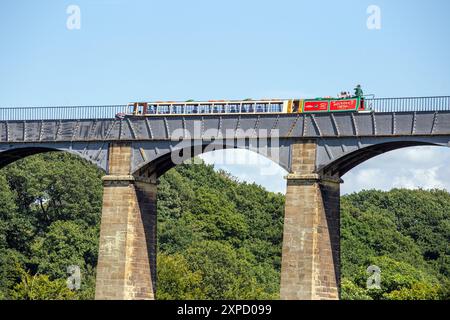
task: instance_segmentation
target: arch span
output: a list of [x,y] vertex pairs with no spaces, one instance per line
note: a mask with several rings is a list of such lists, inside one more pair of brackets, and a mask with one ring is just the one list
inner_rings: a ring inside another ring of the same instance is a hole
[[0,145],[0,169],[7,165],[24,158],[36,154],[50,152],[68,152],[84,159],[95,165],[104,171],[106,171],[107,161],[107,148],[101,147],[95,143],[53,143],[31,144],[22,144]]
[[59,150],[48,148],[40,148],[37,147],[33,148],[16,148],[1,152],[0,155],[0,169],[16,161],[24,158],[29,156],[41,153],[56,151],[58,151]]
[[370,145],[345,154],[334,161],[318,169],[319,173],[329,176],[335,176],[340,177],[342,176],[353,168],[366,161],[381,154],[391,151],[408,147],[423,146],[436,146],[445,147],[445,144],[435,143],[427,141],[417,140],[401,140],[399,141],[391,141]]
[[184,144],[167,144],[162,147],[156,146],[151,144],[145,145],[145,143],[133,146],[132,174],[136,176],[147,176],[157,178],[172,168],[183,162],[199,155],[214,151],[230,149],[239,149],[251,151],[272,161],[280,166],[287,171],[289,171],[290,163],[290,142],[280,143],[275,146],[270,145],[259,148],[253,147],[251,142],[247,141],[245,142],[237,142],[235,141],[223,143],[208,143],[200,141],[189,141]]

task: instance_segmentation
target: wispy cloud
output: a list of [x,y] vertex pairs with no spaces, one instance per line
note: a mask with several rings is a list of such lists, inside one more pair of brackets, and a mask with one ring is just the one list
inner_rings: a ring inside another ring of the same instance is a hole
[[450,190],[450,149],[446,148],[432,147],[413,147],[394,151],[378,156],[367,161],[352,170],[343,176],[344,182],[341,191],[343,194],[358,191],[364,189],[372,189],[389,190],[393,188],[403,188],[414,189],[419,188],[428,189],[437,188]]
[[[437,188],[450,190],[450,149],[437,147],[416,147],[397,150],[373,158],[356,167],[343,176],[344,183],[341,187],[341,194],[356,192],[365,189],[372,189],[389,190],[393,188],[407,188],[412,189],[419,188],[428,189]],[[261,185],[271,191],[284,193],[286,189],[286,182],[284,178],[287,172],[272,161],[256,153],[245,150],[232,150],[228,149],[208,153],[201,156],[207,163],[215,164],[215,168],[226,170],[242,181],[253,182]]]

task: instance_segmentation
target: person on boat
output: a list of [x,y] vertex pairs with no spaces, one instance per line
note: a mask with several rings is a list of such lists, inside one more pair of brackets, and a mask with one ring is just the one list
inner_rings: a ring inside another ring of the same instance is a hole
[[355,96],[358,97],[358,98],[363,96],[363,92],[361,88],[361,85],[358,84],[355,88],[354,91],[355,89]]

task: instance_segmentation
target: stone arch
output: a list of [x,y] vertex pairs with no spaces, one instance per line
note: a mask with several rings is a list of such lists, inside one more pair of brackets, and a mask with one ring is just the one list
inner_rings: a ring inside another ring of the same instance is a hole
[[58,151],[58,150],[50,148],[42,148],[37,147],[33,148],[34,147],[30,148],[24,147],[26,148],[15,148],[4,151],[0,153],[0,169],[16,161],[24,158],[29,156],[41,153],[56,151]]
[[[193,142],[188,140],[186,143],[173,146],[172,144],[167,146],[156,155],[149,160],[143,161],[137,165],[133,166],[131,172],[133,176],[151,177],[156,179],[169,170],[184,161],[205,153],[222,150],[233,149],[240,149],[250,151],[262,156],[272,161],[277,164],[288,172],[290,169],[290,163],[289,159],[290,151],[290,143],[282,143],[278,146],[273,148],[269,147],[260,149],[251,147],[249,140],[243,142],[235,142],[237,141],[214,143],[208,143],[200,141]],[[138,151],[134,150],[134,158],[143,151]],[[174,162],[173,159],[174,154],[178,161]]]
[[318,169],[318,173],[327,176],[333,176],[340,177],[355,167],[364,162],[381,154],[398,149],[417,146],[443,146],[442,144],[418,140],[401,140],[399,141],[392,141],[384,142],[367,146],[345,154],[334,161]]
[[67,152],[82,158],[88,161],[102,170],[106,172],[107,156],[107,149],[98,149],[91,144],[85,144],[75,143],[69,144],[65,143],[61,144],[55,143],[49,144],[22,144],[4,145],[0,146],[0,169],[9,164],[32,155],[49,152]]

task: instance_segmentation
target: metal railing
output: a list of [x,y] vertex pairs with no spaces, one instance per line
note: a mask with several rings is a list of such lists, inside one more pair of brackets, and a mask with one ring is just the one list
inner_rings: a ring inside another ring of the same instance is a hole
[[381,98],[365,99],[365,105],[368,110],[372,110],[376,112],[405,112],[418,111],[416,112],[425,111],[450,111],[450,96],[436,96],[434,97],[414,97],[392,98]]
[[128,111],[126,105],[108,105],[106,106],[64,106],[42,107],[14,107],[0,108],[0,121],[11,120],[61,120],[68,119],[66,120],[83,119],[109,119],[114,118],[117,113]]
[[[0,121],[15,120],[54,120],[97,119],[112,119],[119,113],[124,113],[129,112],[127,105],[109,105],[105,106],[66,106],[44,107],[14,107],[0,108]],[[376,112],[391,112],[450,111],[450,96],[436,96],[434,97],[415,97],[393,98],[365,98],[365,104],[366,110],[372,110]]]

